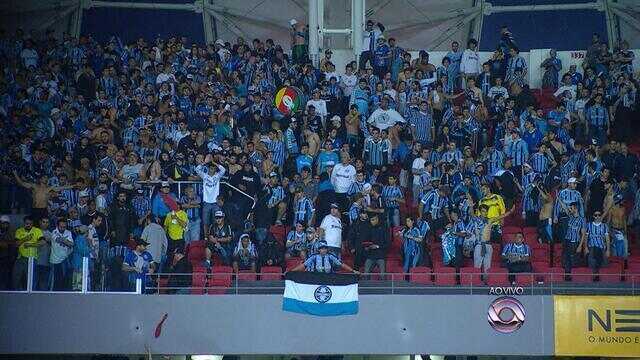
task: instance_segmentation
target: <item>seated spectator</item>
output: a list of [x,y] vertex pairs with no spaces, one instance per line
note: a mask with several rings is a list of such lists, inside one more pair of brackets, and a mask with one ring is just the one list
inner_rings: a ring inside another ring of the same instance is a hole
[[222,258],[226,265],[231,264],[235,245],[233,242],[234,237],[234,233],[230,226],[226,224],[224,212],[219,210],[214,213],[215,219],[215,223],[211,225],[208,238],[207,249],[208,258],[211,258],[212,253],[215,253],[222,257]]
[[502,257],[509,272],[509,279],[513,284],[515,281],[515,273],[528,273],[532,272],[532,269],[530,261],[531,253],[529,246],[523,243],[524,237],[522,233],[516,233],[515,242],[506,244],[503,249],[502,253]]
[[[260,247],[258,252],[259,256],[259,261],[260,267],[267,266],[274,266],[283,267],[283,257],[284,250],[283,246],[279,243],[273,235],[269,233],[266,240]],[[302,229],[303,234],[305,229]],[[307,246],[306,241],[305,242],[305,246]],[[306,251],[305,254],[306,257]]]
[[307,250],[309,246],[306,232],[304,226],[302,222],[297,222],[294,229],[293,229],[287,234],[286,245],[286,251],[285,258],[297,257],[301,257],[303,259],[307,259]]
[[245,234],[241,234],[238,242],[233,252],[233,264],[232,262],[233,269],[236,273],[240,270],[249,270],[254,273],[256,272],[256,263],[258,256],[257,251],[248,234],[244,233]]

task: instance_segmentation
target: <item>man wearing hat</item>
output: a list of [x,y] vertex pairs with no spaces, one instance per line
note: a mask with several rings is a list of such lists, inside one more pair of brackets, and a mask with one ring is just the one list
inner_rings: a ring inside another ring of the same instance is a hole
[[329,252],[329,247],[326,241],[320,240],[317,245],[318,253],[309,256],[305,262],[298,265],[290,271],[299,271],[306,268],[306,271],[315,272],[332,273],[336,268],[351,272],[358,274],[360,273],[349,266],[345,264],[337,257],[333,254]]
[[586,223],[585,219],[579,212],[577,202],[572,202],[567,205],[568,213],[566,221],[566,228],[563,234],[564,235],[562,245],[562,261],[565,274],[565,280],[570,280],[567,274],[570,274],[573,267],[577,266],[578,260],[578,255],[580,251],[579,246],[585,233]]
[[342,249],[342,226],[340,210],[338,204],[334,203],[330,203],[330,213],[325,216],[321,223],[319,228],[320,234],[320,238],[325,240],[329,248],[329,252],[340,258]]
[[290,28],[290,32],[292,47],[292,59],[294,63],[298,64],[302,64],[308,62],[308,51],[306,41],[306,36],[308,30],[303,23],[299,22],[295,19],[291,19],[289,22]]
[[[212,222],[214,212],[218,209],[217,200],[220,190],[220,181],[226,172],[226,169],[221,165],[213,161],[212,156],[208,153],[203,163],[196,166],[195,170],[197,174],[202,180],[203,191],[202,198],[202,221],[204,229],[204,237],[208,237],[208,231],[209,227]],[[205,172],[207,164],[209,170]]]
[[225,215],[223,211],[219,210],[214,213],[215,219],[215,223],[211,225],[207,239],[208,241],[207,245],[209,253],[218,253],[223,259],[227,265],[231,265],[231,258],[233,250],[233,245],[234,233],[230,225],[226,224]]
[[144,291],[146,276],[154,268],[152,255],[148,252],[146,250],[148,243],[144,240],[140,238],[135,238],[135,249],[126,251],[122,265],[122,271],[128,275],[129,290],[134,290],[136,285],[136,279],[142,279],[143,290]]
[[332,53],[331,49],[326,49],[324,52],[324,58],[320,60],[319,67],[321,72],[326,73],[330,71],[328,64],[332,63],[331,59]]
[[184,210],[182,210],[180,204],[176,204],[175,209],[168,213],[164,220],[164,227],[167,233],[168,239],[168,244],[167,253],[172,253],[175,248],[179,246],[184,247],[185,243],[184,236],[188,226],[188,216]]
[[584,217],[585,209],[582,196],[576,189],[577,187],[577,180],[574,176],[568,179],[566,188],[558,192],[554,205],[553,212],[553,222],[557,228],[554,232],[554,234],[558,234],[558,241],[562,241],[564,239],[567,226],[567,221],[570,214],[569,205],[575,203],[580,217]]

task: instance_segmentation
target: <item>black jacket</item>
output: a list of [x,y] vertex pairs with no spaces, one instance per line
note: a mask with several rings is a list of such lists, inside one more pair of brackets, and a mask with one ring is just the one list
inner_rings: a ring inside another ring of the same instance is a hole
[[367,241],[379,246],[379,248],[371,250],[365,250],[365,259],[371,259],[376,260],[385,258],[386,251],[390,243],[389,237],[390,239],[389,231],[386,226],[379,225],[373,226],[369,225],[369,235],[367,236],[365,241]]

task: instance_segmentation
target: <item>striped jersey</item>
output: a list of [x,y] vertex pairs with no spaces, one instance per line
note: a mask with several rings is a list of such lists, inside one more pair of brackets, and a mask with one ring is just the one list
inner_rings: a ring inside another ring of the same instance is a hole
[[399,206],[398,201],[394,198],[402,198],[403,194],[399,186],[395,185],[396,186],[384,186],[382,190],[382,195],[384,202],[386,208],[393,209],[397,209]]
[[506,256],[510,254],[516,254],[526,256],[530,256],[530,249],[528,245],[523,243],[519,244],[513,243],[508,243],[504,248],[502,254],[504,256]]
[[580,241],[582,233],[582,231],[585,227],[585,219],[581,216],[570,216],[567,222],[567,226],[565,236],[565,240],[569,242],[576,243]]
[[442,218],[444,215],[444,210],[449,204],[449,199],[445,196],[440,196],[437,190],[432,190],[432,191],[424,195],[421,201],[423,208],[423,213],[429,213],[434,220]]
[[583,217],[584,215],[584,206],[582,197],[580,193],[576,190],[572,190],[567,187],[559,192],[554,205],[553,211],[553,215],[554,219],[558,219],[558,217],[562,214],[568,215],[565,210],[565,205],[568,209],[570,203],[577,202],[578,206],[579,215]]
[[311,200],[305,196],[303,196],[296,200],[294,205],[295,207],[294,221],[293,226],[298,222],[300,222],[305,225],[307,225],[311,219],[312,216],[315,210]]
[[605,250],[606,244],[606,238],[609,233],[608,225],[604,223],[600,222],[600,223],[591,222],[587,224],[585,229],[587,237],[587,247],[597,247]]
[[363,157],[367,165],[379,166],[386,165],[388,162],[389,155],[391,150],[388,142],[381,139],[377,142],[371,137],[366,139],[364,146],[364,152]]

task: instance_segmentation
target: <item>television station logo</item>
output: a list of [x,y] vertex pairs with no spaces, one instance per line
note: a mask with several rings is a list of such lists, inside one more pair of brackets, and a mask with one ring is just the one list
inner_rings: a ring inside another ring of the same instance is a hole
[[491,327],[498,332],[506,334],[515,332],[524,325],[525,317],[525,311],[524,307],[520,301],[512,297],[504,296],[496,299],[489,305],[488,312],[488,321]]

